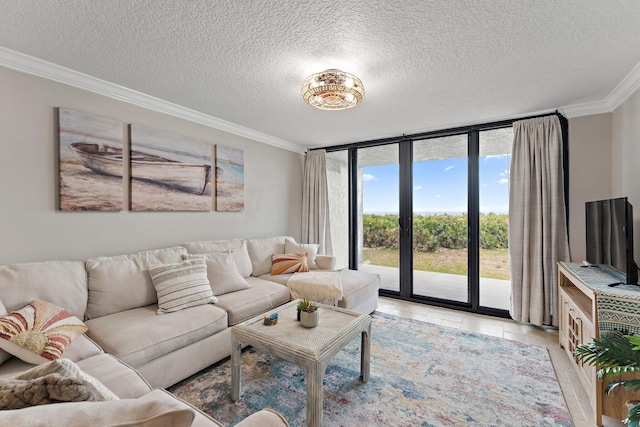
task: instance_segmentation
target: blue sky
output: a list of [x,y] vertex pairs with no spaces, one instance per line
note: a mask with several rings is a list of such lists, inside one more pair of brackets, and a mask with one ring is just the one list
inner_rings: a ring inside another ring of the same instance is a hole
[[[467,158],[455,158],[414,163],[413,198],[414,213],[462,213],[467,211]],[[363,168],[363,213],[398,213],[398,164],[374,166]],[[480,156],[480,213],[508,213],[508,186],[510,155]]]

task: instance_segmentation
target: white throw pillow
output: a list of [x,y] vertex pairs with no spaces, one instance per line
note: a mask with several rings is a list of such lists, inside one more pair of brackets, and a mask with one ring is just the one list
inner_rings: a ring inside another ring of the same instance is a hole
[[204,259],[187,259],[178,263],[149,267],[150,275],[157,292],[158,304],[157,314],[170,313],[194,306],[217,302],[217,298],[213,294],[207,276],[207,266]]
[[251,288],[248,283],[239,272],[234,260],[233,254],[228,251],[224,252],[194,255],[186,255],[187,259],[202,258],[206,261],[207,269],[207,275],[213,294],[217,296],[236,291]]
[[246,240],[236,239],[230,240],[202,241],[185,243],[181,245],[186,248],[189,254],[205,254],[217,252],[218,253],[231,251],[233,257],[238,271],[244,278],[250,277],[253,269],[247,248]]
[[284,253],[288,254],[297,253],[307,253],[307,263],[310,270],[317,270],[319,269],[316,263],[316,259],[319,246],[318,244],[303,244],[295,242],[293,239],[287,238],[285,241],[285,248]]
[[284,249],[286,236],[277,237],[253,239],[247,240],[247,247],[253,268],[252,275],[258,277],[265,274],[270,274],[272,267],[272,254],[280,254],[285,253]]

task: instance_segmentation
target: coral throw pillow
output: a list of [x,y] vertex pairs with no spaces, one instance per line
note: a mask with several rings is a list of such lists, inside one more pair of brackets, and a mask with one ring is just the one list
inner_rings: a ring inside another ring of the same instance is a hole
[[300,272],[309,272],[309,268],[307,262],[307,253],[297,253],[293,254],[272,254],[272,268],[271,275]]
[[39,364],[60,358],[66,347],[76,338],[86,332],[88,328],[83,322],[60,307],[48,302],[40,300],[34,300],[21,309],[0,317],[0,348],[29,363]]

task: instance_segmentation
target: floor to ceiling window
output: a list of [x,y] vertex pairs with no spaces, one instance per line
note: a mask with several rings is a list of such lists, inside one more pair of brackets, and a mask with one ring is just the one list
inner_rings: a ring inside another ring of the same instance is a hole
[[507,235],[509,174],[513,138],[512,121],[470,127],[327,148],[327,164],[331,231],[334,251],[340,268],[346,267],[377,273],[382,279],[380,294],[384,295],[471,311],[506,316],[510,302],[510,279]]

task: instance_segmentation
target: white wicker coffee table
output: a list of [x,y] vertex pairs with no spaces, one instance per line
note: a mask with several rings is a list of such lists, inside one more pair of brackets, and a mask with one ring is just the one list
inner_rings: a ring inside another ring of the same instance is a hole
[[231,399],[237,402],[241,393],[241,349],[243,345],[249,345],[296,364],[304,371],[307,391],[307,426],[322,427],[323,405],[323,390],[322,386],[326,368],[331,359],[352,340],[361,334],[361,380],[366,383],[369,379],[370,365],[370,350],[371,316],[335,307],[319,304],[320,318],[318,326],[314,328],[305,328],[296,320],[297,308],[297,299],[268,313],[278,312],[279,316],[278,323],[272,327],[264,325],[262,315],[234,326],[231,331],[232,347],[232,356]]

